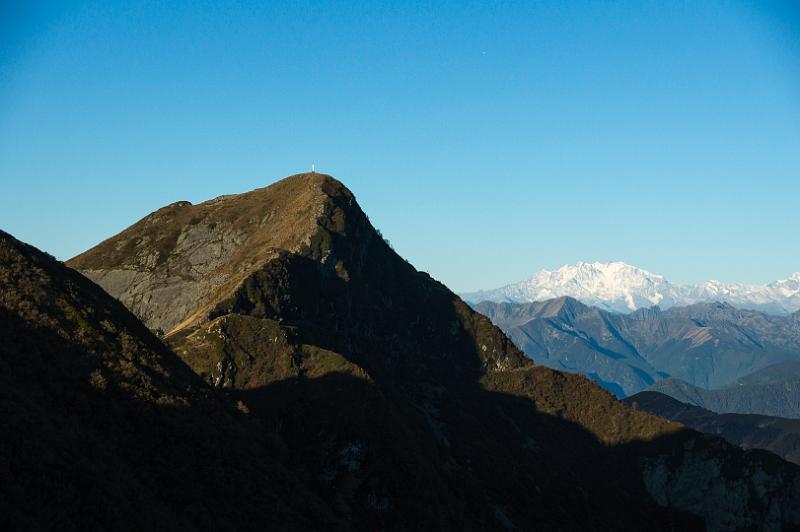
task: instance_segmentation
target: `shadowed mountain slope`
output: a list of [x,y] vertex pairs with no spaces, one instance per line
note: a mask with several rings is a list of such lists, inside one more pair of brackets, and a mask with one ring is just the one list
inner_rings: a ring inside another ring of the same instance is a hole
[[618,396],[625,396],[639,391],[666,377],[672,376],[703,388],[719,387],[759,369],[787,360],[800,360],[800,322],[792,317],[768,315],[755,311],[737,309],[724,303],[702,303],[684,307],[674,307],[664,311],[656,307],[622,315],[587,306],[571,298],[559,298],[547,301],[523,304],[483,302],[474,307],[504,330],[521,349],[536,362],[558,369],[585,374]]
[[0,231],[0,430],[3,442],[0,452],[0,522],[4,529],[243,529],[258,523],[275,528],[337,526],[331,512],[316,496],[297,482],[277,460],[286,450],[253,423],[221,401],[206,384],[120,304],[92,282],[48,256]]
[[[227,392],[293,451],[288,464],[302,483],[312,486],[353,528],[497,530],[647,528],[672,530],[697,528],[724,529],[749,526],[773,529],[800,522],[800,479],[797,468],[768,453],[746,452],[654,416],[629,409],[587,379],[534,365],[487,318],[473,311],[443,285],[415,269],[395,253],[376,232],[348,189],[329,176],[302,173],[263,189],[194,206],[181,204],[179,215],[154,214],[70,262],[128,305],[152,327],[168,329],[167,342],[206,382]],[[235,246],[217,245],[220,230],[236,232]],[[182,285],[167,298],[177,268]],[[209,247],[219,251],[211,258],[198,254]]]
[[800,463],[800,420],[752,414],[719,414],[703,408],[679,401],[660,392],[644,391],[625,399],[625,404],[634,405],[640,409],[683,424],[699,431],[721,437],[738,446],[750,449],[755,448],[768,450],[796,464]]

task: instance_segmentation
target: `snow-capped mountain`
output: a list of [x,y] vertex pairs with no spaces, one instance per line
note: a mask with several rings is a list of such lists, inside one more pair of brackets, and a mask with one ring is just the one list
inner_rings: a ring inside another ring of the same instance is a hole
[[622,262],[592,263],[580,262],[574,265],[566,265],[553,271],[541,270],[526,280],[495,289],[462,294],[464,300],[475,303],[486,300],[497,302],[525,302],[540,301],[565,296],[570,296],[586,304],[617,312],[624,313],[657,305],[663,308],[687,305],[700,302],[721,301],[741,308],[754,309],[775,314],[788,314],[800,310],[800,272],[793,273],[788,279],[774,281],[765,285],[727,284],[712,280],[693,285],[672,284],[664,277]]

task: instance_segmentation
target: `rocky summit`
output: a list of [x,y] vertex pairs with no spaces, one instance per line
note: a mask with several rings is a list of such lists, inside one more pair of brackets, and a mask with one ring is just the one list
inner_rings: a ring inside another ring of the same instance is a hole
[[[224,456],[246,442],[254,473],[271,466],[276,472],[255,474],[266,487],[286,486],[287,504],[279,519],[284,527],[299,529],[342,527],[361,530],[578,530],[635,529],[677,530],[780,529],[800,525],[800,470],[769,452],[742,450],[726,442],[626,406],[586,378],[532,364],[502,332],[441,284],[399,257],[372,226],[348,189],[330,176],[312,173],[292,176],[263,189],[193,205],[182,202],[165,207],[67,263],[118,299],[166,342],[172,353],[141,326],[136,331],[177,368],[163,378],[183,378],[231,416],[232,427],[208,418],[214,437],[205,442]],[[183,479],[199,486],[186,496],[186,512],[218,507],[212,492],[221,486],[248,498],[223,500],[227,512],[248,511],[246,522],[234,521],[232,528],[259,529],[279,518],[250,491],[248,478],[214,476],[227,470],[211,461]],[[163,444],[170,449],[186,424],[177,419]],[[81,504],[103,501],[103,492],[84,494]],[[188,404],[185,410],[202,419],[205,407]],[[295,516],[292,509],[309,503],[309,515]],[[181,457],[169,455],[154,462],[162,466]],[[121,355],[109,348],[104,356],[114,360]],[[87,440],[97,435],[75,428]],[[109,473],[108,483],[126,481]],[[194,371],[190,376],[173,353]],[[87,292],[97,288],[83,279]],[[60,275],[80,276],[62,268]],[[14,378],[14,363],[5,372]]]

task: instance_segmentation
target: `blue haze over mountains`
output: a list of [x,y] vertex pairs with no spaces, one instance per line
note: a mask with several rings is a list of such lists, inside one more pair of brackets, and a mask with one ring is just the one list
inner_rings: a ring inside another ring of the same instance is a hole
[[663,379],[679,380],[694,388],[705,389],[720,388],[755,372],[788,361],[800,360],[800,312],[785,317],[736,308],[726,303],[702,303],[663,310],[657,307],[643,309],[627,314],[614,313],[584,304],[573,298],[562,297],[542,302],[524,303],[500,303],[485,301],[473,306],[504,330],[518,346],[537,363],[553,368],[587,375],[620,398],[647,389]]

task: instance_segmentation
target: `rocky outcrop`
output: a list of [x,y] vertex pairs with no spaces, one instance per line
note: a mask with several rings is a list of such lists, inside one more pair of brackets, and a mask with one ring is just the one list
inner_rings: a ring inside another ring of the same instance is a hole
[[[796,504],[800,494],[800,482],[797,477],[783,472],[777,458],[771,460],[769,456],[763,455],[749,462],[743,475],[729,476],[730,448],[717,440],[698,445],[698,441],[689,439],[675,449],[671,455],[645,456],[642,460],[644,481],[648,491],[660,505],[684,508],[694,513],[705,512],[706,518],[705,523],[706,529],[715,531],[756,529],[779,531],[800,520],[800,510]],[[774,491],[777,484],[782,486],[780,493]],[[706,512],[707,507],[713,507],[714,511]]]

